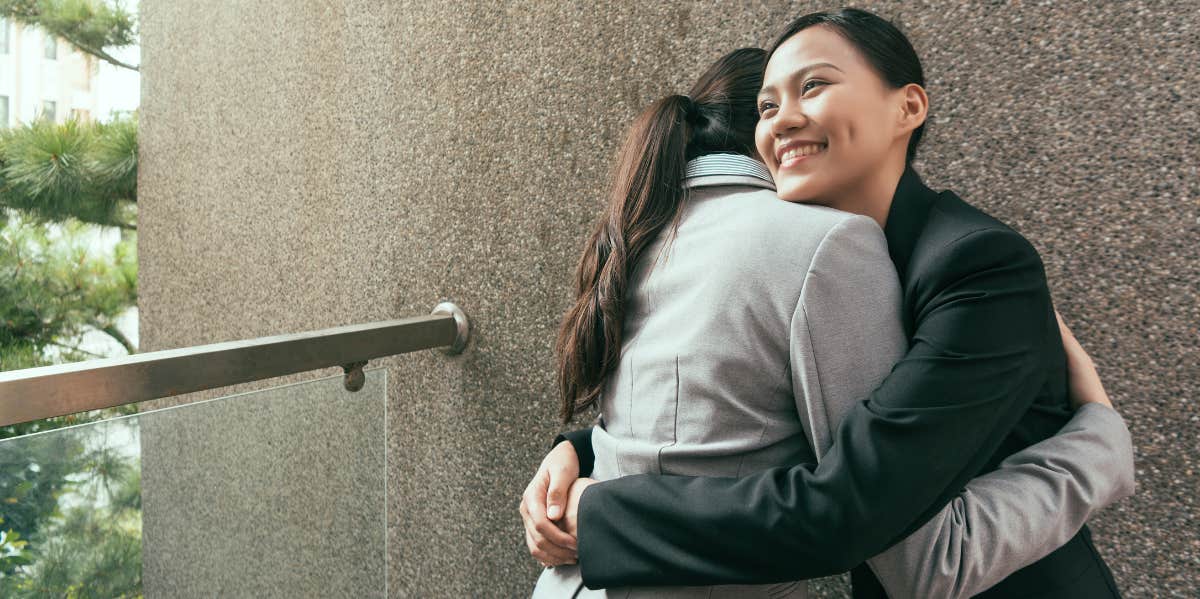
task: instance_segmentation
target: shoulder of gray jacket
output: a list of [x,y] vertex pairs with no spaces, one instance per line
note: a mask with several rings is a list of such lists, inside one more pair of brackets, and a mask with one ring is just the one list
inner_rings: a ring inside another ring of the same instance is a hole
[[806,268],[827,236],[840,227],[852,229],[850,234],[871,235],[883,241],[884,235],[876,223],[868,217],[817,205],[797,203],[780,200],[774,191],[743,186],[718,186],[692,190],[686,215],[692,226],[715,225],[721,228],[725,237],[723,244],[731,259],[740,257],[742,262],[761,263],[772,268]]

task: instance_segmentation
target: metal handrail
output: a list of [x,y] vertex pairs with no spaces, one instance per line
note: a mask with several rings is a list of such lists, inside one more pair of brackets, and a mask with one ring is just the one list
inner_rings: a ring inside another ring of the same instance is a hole
[[430,316],[335,327],[321,330],[135,354],[127,356],[0,372],[0,426],[104,408],[221,387],[339,365],[346,371],[346,387],[354,391],[362,385],[362,367],[371,359],[434,348],[446,348],[448,354],[462,352],[469,338],[470,328],[466,314],[453,303],[440,303]]

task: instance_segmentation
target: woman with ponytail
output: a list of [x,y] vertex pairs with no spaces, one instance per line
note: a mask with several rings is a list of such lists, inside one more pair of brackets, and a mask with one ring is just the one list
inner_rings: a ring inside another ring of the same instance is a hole
[[706,161],[739,159],[764,177],[759,186],[770,184],[765,169],[751,158],[755,155],[753,130],[758,118],[754,105],[763,65],[764,52],[758,48],[733,51],[711,66],[687,95],[672,95],[655,102],[636,119],[619,153],[606,208],[589,240],[577,270],[576,299],[561,325],[556,348],[558,359],[563,422],[569,422],[574,414],[595,404],[605,380],[617,364],[621,348],[625,301],[631,272],[648,246],[679,222],[689,187],[683,186],[688,161],[707,155]]
[[[779,201],[769,168],[756,158],[755,131],[766,52],[743,48],[719,59],[687,93],[659,99],[636,118],[619,152],[606,207],[586,245],[575,282],[576,296],[563,321],[556,346],[564,421],[593,408],[599,415],[585,442],[559,445],[589,478],[575,482],[567,506],[578,506],[583,492],[608,482],[673,478],[637,475],[682,475],[731,484],[782,475],[790,466],[825,459],[840,421],[885,378],[907,349],[900,283],[881,227],[870,217],[809,203]],[[1012,455],[999,470],[975,479],[926,524],[869,562],[892,597],[970,597],[1068,540],[1091,513],[1132,492],[1131,450],[1125,425],[1104,402],[1098,383],[1077,393],[1076,402],[1086,404],[1056,435]],[[678,557],[675,539],[713,536],[676,517],[669,532],[648,523],[636,506],[608,500],[590,512],[608,523],[604,547],[588,547],[589,515],[545,511],[550,472],[543,466],[520,504],[528,548],[546,568],[537,582],[534,597],[805,597],[806,584],[754,567],[756,555],[731,533],[729,549],[713,538],[705,551],[728,559],[708,559],[687,578],[661,578],[654,568],[636,572],[628,586],[583,583],[632,563],[670,563]],[[665,518],[679,504],[694,518],[727,526],[722,514],[737,514],[729,505],[710,503],[700,494],[649,507]],[[803,531],[811,525],[777,512],[764,513],[765,526]],[[824,517],[843,519],[854,505],[827,504]],[[803,548],[805,555],[844,552],[834,544]],[[813,567],[824,576],[857,564],[836,562],[834,568]],[[773,564],[788,556],[761,556]]]

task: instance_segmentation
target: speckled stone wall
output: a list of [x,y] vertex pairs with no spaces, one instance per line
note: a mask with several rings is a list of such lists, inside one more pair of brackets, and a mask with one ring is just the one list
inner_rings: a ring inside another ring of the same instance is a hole
[[346,597],[374,599],[385,597],[385,443],[386,369],[378,366],[366,370],[363,387],[355,393],[344,389],[343,377],[335,375],[140,415],[142,506],[142,579],[146,598],[221,597],[252,597],[256,599],[294,599],[298,597]]
[[[825,4],[789,2],[582,2],[490,3],[142,0],[143,76],[140,227],[142,344],[147,351],[426,313],[440,298],[458,300],[475,320],[475,340],[466,354],[453,359],[433,352],[388,359],[389,587],[393,596],[521,596],[538,573],[523,547],[516,507],[519,494],[556,429],[550,344],[568,297],[568,276],[598,203],[614,146],[636,109],[664,94],[682,91],[707,63],[733,47],[765,43],[792,17]],[[1197,596],[1200,552],[1196,497],[1199,459],[1200,193],[1200,2],[1101,2],[865,2],[903,25],[925,61],[933,113],[919,168],[934,187],[948,187],[1024,232],[1043,253],[1057,304],[1095,358],[1137,444],[1138,492],[1093,523],[1098,543],[1128,597]],[[814,595],[840,596],[839,583],[826,581]]]

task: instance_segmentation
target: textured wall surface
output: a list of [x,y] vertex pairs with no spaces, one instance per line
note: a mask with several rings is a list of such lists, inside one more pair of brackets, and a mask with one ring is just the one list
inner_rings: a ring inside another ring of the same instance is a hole
[[246,597],[282,599],[301,597],[348,597],[376,599],[385,596],[385,418],[387,369],[377,366],[367,370],[363,387],[355,393],[344,389],[342,376],[332,376],[139,415],[142,444],[142,574],[146,597]]
[[[522,546],[517,498],[557,427],[550,349],[555,325],[568,300],[568,280],[587,227],[595,215],[614,146],[636,109],[664,94],[682,91],[707,63],[733,47],[766,43],[792,17],[825,4],[774,2],[453,3],[290,0],[214,2],[143,0],[143,97],[141,127],[141,330],[146,351],[426,313],[443,297],[460,302],[475,320],[475,337],[467,354],[453,359],[434,352],[388,359],[389,588],[394,596],[520,596],[538,573]],[[885,2],[864,4],[901,23],[925,61],[933,113],[918,169],[933,187],[946,187],[1018,228],[1042,251],[1058,306],[1097,361],[1111,394],[1130,424],[1137,448],[1138,492],[1093,523],[1098,543],[1129,597],[1194,596],[1200,592],[1200,537],[1195,496],[1200,455],[1200,304],[1200,176],[1200,4],[1189,2]],[[826,582],[816,596],[839,596],[838,584]]]

